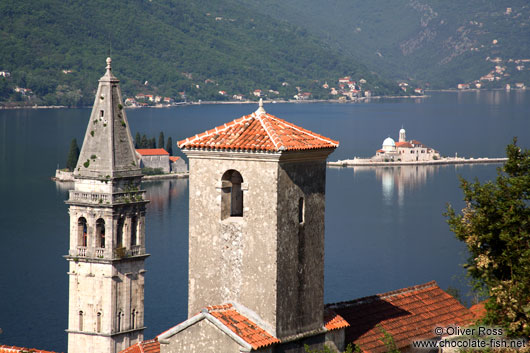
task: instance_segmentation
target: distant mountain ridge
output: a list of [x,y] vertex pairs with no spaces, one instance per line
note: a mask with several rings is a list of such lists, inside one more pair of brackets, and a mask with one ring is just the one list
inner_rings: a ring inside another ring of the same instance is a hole
[[[527,0],[499,1],[471,0],[466,1],[454,0],[372,0],[368,1],[354,0],[332,0],[324,2],[315,0],[292,0],[287,2],[280,0],[245,0],[257,10],[266,13],[275,18],[289,21],[308,30],[352,58],[363,61],[372,70],[376,69],[398,80],[415,80],[435,88],[456,88],[457,84],[472,82],[496,69],[499,65],[505,69],[498,80],[482,82],[485,87],[498,87],[519,82],[530,84],[530,65],[521,68],[521,60],[530,59],[530,5]],[[496,58],[501,58],[501,62],[491,61]]]
[[[0,52],[0,69],[9,72],[9,77],[0,77],[0,101],[34,96],[38,104],[91,105],[97,80],[104,72],[105,57],[111,53],[115,75],[120,78],[125,95],[132,96],[139,93],[189,99],[218,100],[228,99],[237,94],[254,99],[253,90],[260,89],[273,97],[292,98],[299,91],[311,92],[313,98],[329,98],[329,91],[321,87],[326,82],[335,82],[340,77],[347,75],[356,80],[364,78],[373,94],[397,94],[400,90],[395,83],[380,77],[355,60],[349,58],[301,28],[260,13],[235,0],[134,0],[123,2],[96,0],[89,1],[29,0],[20,1],[7,0],[0,2],[0,38],[2,45]],[[31,90],[13,94],[14,86]]]

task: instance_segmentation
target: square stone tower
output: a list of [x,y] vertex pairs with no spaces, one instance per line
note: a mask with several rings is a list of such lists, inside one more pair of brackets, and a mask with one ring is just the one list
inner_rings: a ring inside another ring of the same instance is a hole
[[69,296],[68,353],[115,353],[143,339],[144,321],[144,260],[148,256],[145,252],[145,206],[147,202],[143,197],[144,191],[140,190],[141,172],[136,158],[131,136],[122,103],[119,81],[111,72],[111,61],[108,57],[105,75],[99,81],[99,85],[77,165],[74,172],[75,188],[71,190],[68,201],[70,220],[70,249],[66,258],[69,262]]
[[338,146],[338,142],[304,129],[265,112],[261,100],[259,109],[254,113],[177,143],[189,159],[190,180],[189,189],[189,282],[188,316],[192,317],[205,307],[230,302],[238,303],[256,314],[265,330],[282,341],[322,328],[324,312],[324,226],[326,158]]

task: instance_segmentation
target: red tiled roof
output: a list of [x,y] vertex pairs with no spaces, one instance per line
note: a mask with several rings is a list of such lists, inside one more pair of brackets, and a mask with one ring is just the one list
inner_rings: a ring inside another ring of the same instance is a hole
[[395,143],[396,147],[403,147],[412,148],[413,146],[408,142],[397,142]]
[[476,319],[481,319],[485,317],[487,313],[485,306],[487,300],[485,300],[481,302],[470,307],[470,309],[469,309],[473,314]]
[[334,148],[338,147],[338,142],[302,128],[264,112],[258,113],[259,109],[255,113],[245,116],[195,136],[182,140],[177,143],[180,148],[191,148],[225,150],[266,151],[273,151],[271,152],[294,150],[325,149]]
[[425,147],[420,141],[416,140],[412,140],[410,141],[414,146],[419,147]]
[[157,148],[155,149],[136,149],[136,152],[143,156],[162,155],[169,155],[169,154],[165,149],[161,148]]
[[224,325],[250,345],[255,349],[268,346],[279,342],[281,341],[261,328],[256,324],[235,310],[231,304],[225,304],[206,308],[210,314],[219,320]]
[[31,352],[32,353],[56,353],[51,351],[46,351],[33,348],[26,348],[13,346],[5,345],[0,345],[0,353],[27,353]]
[[170,161],[174,162],[180,159],[180,157],[176,156],[171,156],[169,157]]
[[346,342],[352,342],[359,346],[365,352],[376,353],[385,352],[387,348],[381,339],[383,337],[382,328],[392,335],[398,349],[409,346],[414,339],[422,339],[436,337],[432,329],[437,326],[445,327],[452,324],[463,325],[471,323],[474,319],[473,314],[453,297],[441,289],[434,281],[428,283],[346,302],[327,305],[351,324],[346,330]]
[[155,339],[143,341],[138,343],[123,350],[119,353],[160,353],[160,344],[156,338]]
[[343,328],[350,326],[348,322],[334,311],[328,308],[327,307],[324,311],[324,327],[329,331],[330,331]]

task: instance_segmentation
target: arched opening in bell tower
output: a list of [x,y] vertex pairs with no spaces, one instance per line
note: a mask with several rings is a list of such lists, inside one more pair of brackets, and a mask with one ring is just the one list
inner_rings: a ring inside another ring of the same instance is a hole
[[96,222],[96,231],[97,247],[101,248],[105,248],[105,222],[103,219],[99,218]]
[[222,177],[222,189],[221,212],[222,219],[230,217],[243,217],[243,192],[242,187],[243,179],[240,173],[235,170],[227,170]]
[[87,247],[88,243],[87,221],[84,217],[80,217],[78,220],[78,242],[79,246]]

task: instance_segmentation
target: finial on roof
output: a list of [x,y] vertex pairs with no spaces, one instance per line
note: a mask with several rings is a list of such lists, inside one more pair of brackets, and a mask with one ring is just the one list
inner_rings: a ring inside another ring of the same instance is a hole
[[261,115],[266,113],[265,109],[263,107],[263,100],[264,99],[260,98],[259,103],[259,107],[256,111],[255,114],[257,115]]
[[106,61],[107,65],[106,68],[109,72],[111,69],[111,63],[112,61],[110,57],[107,57]]

